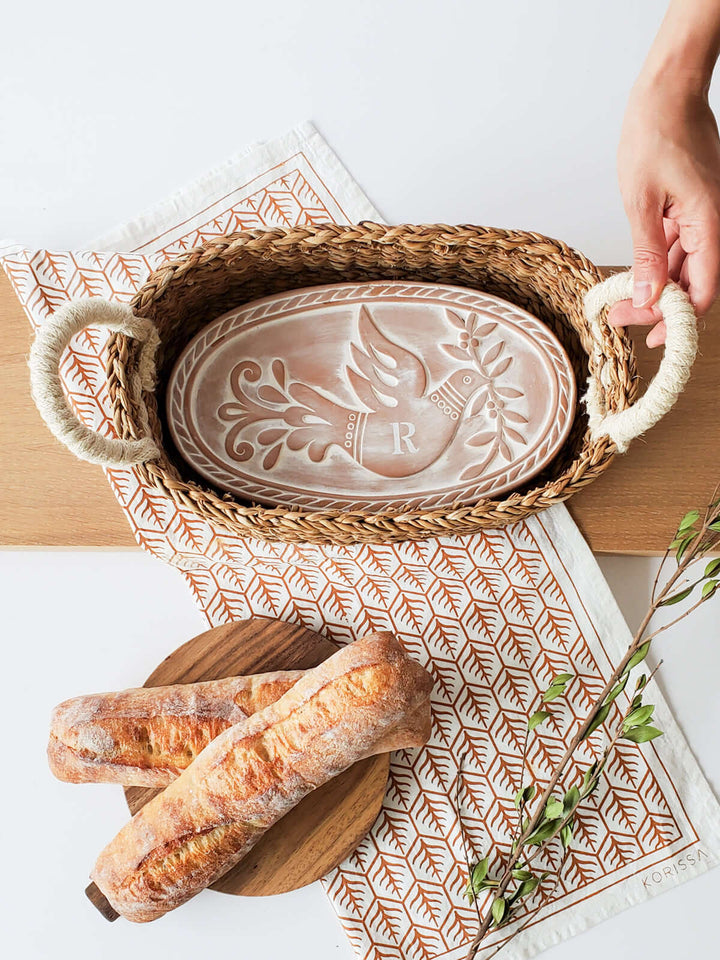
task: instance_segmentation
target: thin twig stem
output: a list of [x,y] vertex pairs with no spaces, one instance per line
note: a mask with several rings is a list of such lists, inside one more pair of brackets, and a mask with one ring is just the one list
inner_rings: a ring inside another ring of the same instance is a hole
[[[524,777],[527,758],[527,754],[529,739],[529,728],[526,723],[522,754],[521,759],[521,770],[520,783],[518,789],[520,791],[524,790]],[[516,826],[512,836],[512,842],[514,843],[521,833],[525,804],[524,797],[521,797],[518,809],[518,817]]]
[[651,603],[654,603],[656,597],[656,593],[661,573],[670,553],[670,547],[668,545],[659,566],[653,583],[651,594]]
[[[525,929],[541,908],[547,898],[547,895],[544,900],[538,902],[528,914],[519,928],[513,932],[512,938],[519,935]],[[549,892],[553,891],[559,882],[561,873],[570,850],[566,848],[557,870],[554,872],[553,877],[552,885]],[[484,960],[492,960],[504,947],[507,941],[502,941]],[[542,883],[535,892],[536,894],[540,892],[542,888]]]
[[472,900],[478,919],[478,923],[481,923],[480,909],[473,888],[472,871],[471,860],[464,828],[461,810],[461,791],[463,771],[465,755],[460,758],[457,774],[456,789],[456,811],[464,854],[468,872],[469,881],[472,893]]
[[[493,899],[502,897],[510,884],[513,870],[520,859],[527,841],[543,819],[545,807],[579,745],[583,740],[598,711],[621,677],[631,659],[643,644],[668,628],[672,623],[662,627],[646,638],[645,633],[653,616],[661,605],[672,593],[673,588],[696,558],[704,552],[703,539],[708,534],[710,525],[720,519],[720,503],[714,502],[707,511],[698,535],[689,546],[674,572],[668,578],[658,593],[654,587],[650,605],[623,657],[600,694],[596,699],[591,710],[578,728],[537,803],[536,812],[529,820],[527,825],[513,845]],[[487,910],[468,952],[466,960],[473,960],[493,921],[491,910]],[[619,732],[603,753],[603,766],[610,751],[619,737]],[[696,604],[677,619],[688,615],[699,604]]]
[[659,635],[678,623],[686,617],[696,609],[704,602],[704,598],[701,597],[690,607],[680,615],[673,620],[659,627],[647,636],[643,638],[643,643],[654,640]]

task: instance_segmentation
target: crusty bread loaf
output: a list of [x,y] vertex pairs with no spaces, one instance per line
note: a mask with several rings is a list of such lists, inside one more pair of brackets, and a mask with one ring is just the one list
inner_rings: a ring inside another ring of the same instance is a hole
[[429,737],[431,676],[407,655],[390,633],[376,633],[343,648],[318,667],[306,672],[278,701],[221,733],[174,782],[139,811],[99,856],[91,877],[118,913],[136,922],[150,921],[179,906],[233,867],[269,827],[312,791],[362,758],[386,749],[389,742],[396,748],[422,745]]
[[221,732],[279,699],[302,675],[302,671],[286,671],[188,684],[138,689],[73,698],[58,705],[53,712],[47,753],[51,770],[58,779],[73,782],[113,782],[128,785],[162,787],[171,783],[205,746]]

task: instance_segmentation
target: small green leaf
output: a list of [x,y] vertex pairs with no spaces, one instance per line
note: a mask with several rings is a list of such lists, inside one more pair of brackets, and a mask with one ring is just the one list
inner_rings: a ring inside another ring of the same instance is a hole
[[697,533],[691,533],[683,539],[676,551],[676,559],[678,564],[680,563],[684,555],[691,543],[695,540],[698,535]]
[[604,702],[607,704],[612,703],[624,690],[627,684],[629,674],[625,673],[620,681],[608,695]]
[[651,717],[654,711],[654,705],[645,705],[631,711],[623,721],[623,726],[625,730],[646,724]]
[[714,522],[709,525],[709,529],[713,530],[714,531],[720,531],[720,520]]
[[540,885],[541,881],[540,877],[530,877],[523,882],[513,896],[513,900],[519,900],[529,895],[534,892],[536,888]]
[[585,771],[583,778],[583,786],[593,777],[594,777],[597,771],[597,760]]
[[554,678],[543,697],[543,702],[550,702],[556,699],[565,692],[568,682],[573,679],[574,674],[566,673],[561,673]]
[[506,902],[504,898],[500,897],[495,899],[492,905],[491,912],[493,920],[496,926],[499,926],[503,919],[506,909]]
[[472,904],[479,893],[487,889],[498,885],[498,881],[494,881],[487,878],[488,866],[488,858],[485,857],[474,866],[471,871],[469,880],[465,889],[464,895],[469,901]]
[[560,834],[562,844],[565,849],[569,847],[573,834],[572,828],[572,824],[573,823],[569,822],[561,829]]
[[529,870],[520,868],[517,868],[512,871],[512,877],[516,880],[520,881],[524,881],[532,878],[533,874]]
[[691,510],[683,517],[678,527],[678,533],[681,533],[693,526],[698,520],[700,515],[698,510]]
[[563,816],[563,802],[554,797],[550,797],[547,802],[545,810],[545,815],[548,820],[553,820]]
[[648,640],[640,646],[636,652],[631,658],[625,668],[625,672],[629,672],[631,670],[645,659],[650,648],[651,642]]
[[487,857],[485,857],[476,864],[473,868],[471,877],[473,886],[476,887],[487,877],[489,862]]
[[635,686],[635,691],[641,691],[646,686],[648,679],[647,674],[641,674],[637,680]]
[[574,785],[566,792],[563,804],[563,815],[566,816],[577,806],[580,801],[580,793],[577,786]]
[[635,727],[623,733],[623,738],[639,744],[647,742],[663,735],[663,732],[654,727],[648,725]]
[[597,773],[597,760],[585,771],[580,791],[581,799],[585,798],[591,794],[597,785],[597,781],[596,777]]
[[598,779],[590,779],[581,789],[581,799],[585,799],[593,793],[596,788],[598,784]]
[[551,715],[549,711],[538,710],[528,719],[528,730],[531,731],[533,730],[547,719]]
[[702,588],[701,595],[703,601],[708,599],[714,595],[718,588],[719,580],[709,580],[704,583]]
[[526,842],[530,845],[539,845],[551,838],[558,832],[562,823],[561,819],[545,820],[528,838]]
[[608,715],[612,705],[611,703],[607,703],[602,706],[599,709],[587,730],[581,739],[586,740],[596,729],[604,723]]
[[519,809],[522,803],[526,803],[534,797],[536,789],[535,786],[531,784],[520,789],[515,797],[514,803],[516,808]]
[[684,589],[664,600],[658,606],[669,606],[680,602],[690,596],[694,588],[694,584]]
[[710,578],[720,573],[720,557],[712,560],[707,564],[704,573],[704,578]]

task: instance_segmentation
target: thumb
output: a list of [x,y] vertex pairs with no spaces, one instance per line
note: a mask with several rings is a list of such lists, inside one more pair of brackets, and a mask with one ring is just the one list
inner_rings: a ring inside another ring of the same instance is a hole
[[631,218],[631,225],[633,244],[633,267],[634,283],[632,303],[634,307],[649,307],[657,301],[668,278],[668,258],[666,238],[663,226],[663,205],[658,202],[645,204],[636,208]]

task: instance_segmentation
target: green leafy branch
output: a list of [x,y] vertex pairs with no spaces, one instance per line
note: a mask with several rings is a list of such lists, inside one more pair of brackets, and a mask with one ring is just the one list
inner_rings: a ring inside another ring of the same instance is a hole
[[[652,724],[655,706],[643,702],[644,693],[660,664],[649,676],[643,672],[634,683],[633,695],[617,726],[608,733],[608,740],[599,758],[584,771],[581,780],[556,796],[556,791],[580,744],[606,725],[614,703],[626,690],[632,671],[644,662],[656,637],[693,612],[697,607],[715,595],[720,585],[720,558],[710,559],[699,574],[700,561],[720,547],[720,498],[717,490],[704,515],[693,509],[683,517],[661,563],[653,585],[650,605],[625,653],[572,739],[543,790],[535,783],[524,784],[529,739],[554,714],[550,704],[564,696],[573,676],[566,672],[556,676],[528,717],[522,753],[522,779],[513,801],[519,817],[509,847],[495,876],[491,875],[489,856],[483,856],[473,863],[466,850],[468,877],[464,895],[476,908],[479,926],[466,958],[473,959],[490,931],[516,920],[519,907],[535,896],[535,906],[512,936],[517,936],[543,904],[537,896],[548,878],[557,883],[569,851],[578,809],[597,788],[610,756],[619,739],[642,745],[662,735],[662,731]],[[556,871],[532,869],[534,862],[557,837],[564,852]],[[685,601],[694,595],[696,599],[680,616],[647,632],[657,610]],[[458,772],[457,807],[464,845],[465,841],[460,808],[462,761]],[[675,558],[676,567],[661,584],[661,575],[671,555]],[[484,912],[479,909],[478,897],[488,894]],[[502,949],[504,942],[490,956]]]

